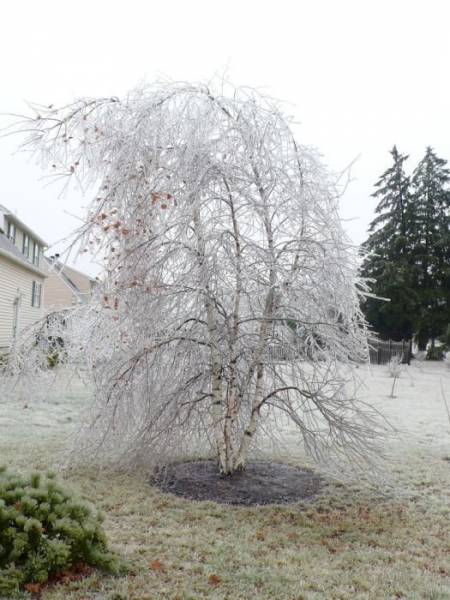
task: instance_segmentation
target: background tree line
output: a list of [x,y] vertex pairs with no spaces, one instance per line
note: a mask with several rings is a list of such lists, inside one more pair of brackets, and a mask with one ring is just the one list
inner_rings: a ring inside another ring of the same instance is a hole
[[371,287],[374,295],[390,299],[389,303],[369,296],[364,304],[364,311],[370,324],[381,338],[397,340],[414,338],[420,350],[425,350],[429,341],[428,358],[437,358],[440,352],[435,345],[437,338],[449,336],[450,312],[450,172],[447,161],[437,156],[431,147],[427,147],[424,157],[409,176],[404,169],[409,155],[401,154],[394,145],[391,154],[393,163],[381,176],[375,185],[376,191],[371,195],[378,200],[376,215],[369,228],[369,237],[363,245],[364,257],[362,268],[363,276],[372,280]]

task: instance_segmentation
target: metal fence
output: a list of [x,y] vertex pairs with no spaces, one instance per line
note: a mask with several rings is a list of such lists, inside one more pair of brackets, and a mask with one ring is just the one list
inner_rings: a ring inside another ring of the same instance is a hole
[[[369,342],[369,355],[371,364],[383,365],[389,363],[392,358],[398,357],[403,364],[410,364],[412,349],[411,341],[404,340],[400,342],[390,340],[386,341],[370,339]],[[298,360],[305,354],[299,349],[292,345],[286,345],[278,344],[268,346],[266,358],[269,362],[282,362]],[[315,358],[320,359],[317,355]]]
[[300,358],[300,353],[299,349],[294,346],[290,345],[270,345],[267,350],[266,355],[266,359],[270,362],[287,362],[296,360]]
[[369,340],[369,346],[370,364],[388,364],[392,358],[397,357],[400,359],[403,364],[410,364],[411,354],[412,352],[411,341],[402,340],[401,342],[397,342],[390,340],[386,341],[380,340]]

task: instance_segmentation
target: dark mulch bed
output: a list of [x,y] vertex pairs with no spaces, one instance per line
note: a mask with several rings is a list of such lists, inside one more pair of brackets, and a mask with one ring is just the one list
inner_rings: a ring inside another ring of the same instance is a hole
[[244,472],[235,473],[231,476],[221,476],[218,471],[217,462],[210,460],[202,460],[171,465],[165,468],[153,482],[163,491],[193,500],[212,501],[225,504],[240,505],[254,505],[291,503],[311,498],[319,492],[323,480],[320,476],[308,469],[293,467],[286,464],[258,461],[249,464]]

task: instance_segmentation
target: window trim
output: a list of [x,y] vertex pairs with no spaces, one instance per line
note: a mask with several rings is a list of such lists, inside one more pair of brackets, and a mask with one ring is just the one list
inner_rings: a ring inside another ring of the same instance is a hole
[[14,222],[8,220],[7,232],[7,236],[15,245],[16,241],[17,229],[15,223],[12,223]]
[[31,240],[30,236],[26,233],[23,233],[22,252],[26,258],[29,258],[30,252]]
[[40,248],[39,243],[38,245],[36,241],[34,241],[33,244],[32,261],[34,265],[39,266],[40,252]]
[[35,308],[40,308],[41,306],[42,294],[42,283],[39,283],[33,280],[32,285],[31,306]]

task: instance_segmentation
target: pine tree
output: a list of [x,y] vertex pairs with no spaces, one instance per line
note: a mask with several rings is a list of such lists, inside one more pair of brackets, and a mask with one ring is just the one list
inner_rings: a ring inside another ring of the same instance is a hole
[[378,254],[383,254],[388,259],[396,258],[405,253],[407,245],[409,192],[410,180],[404,170],[404,163],[409,157],[398,152],[395,145],[390,153],[393,159],[393,165],[384,172],[375,185],[376,190],[371,196],[380,200],[374,212],[378,215],[369,226],[370,237],[366,244],[369,250],[376,250]]
[[411,218],[413,227],[411,229],[411,244],[415,287],[418,291],[420,307],[416,321],[416,336],[420,349],[425,349],[427,342],[431,339],[431,353],[433,353],[435,339],[444,332],[450,320],[450,193],[449,189],[450,173],[446,160],[438,157],[431,147],[427,147],[424,157],[413,172],[412,185]]
[[375,185],[376,189],[372,196],[380,200],[375,211],[377,215],[370,225],[369,229],[370,235],[363,247],[366,257],[363,264],[363,276],[373,280],[372,291],[375,295],[391,300],[387,302],[374,298],[367,298],[364,309],[367,318],[370,324],[381,337],[397,340],[409,338],[413,335],[417,296],[412,286],[409,234],[411,213],[410,208],[410,181],[404,170],[404,163],[409,157],[398,152],[395,145],[391,151],[393,163],[381,176]]

